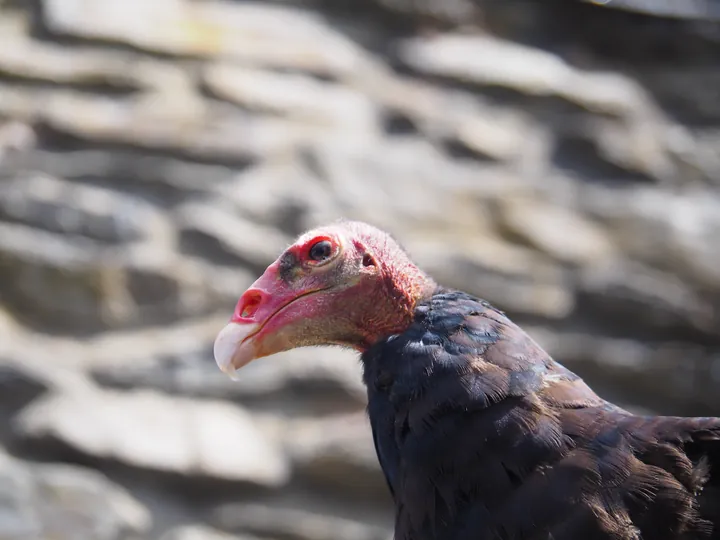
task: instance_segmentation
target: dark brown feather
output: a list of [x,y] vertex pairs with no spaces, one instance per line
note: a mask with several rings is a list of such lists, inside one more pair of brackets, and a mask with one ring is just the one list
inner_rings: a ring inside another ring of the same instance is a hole
[[362,355],[369,400],[368,409],[378,456],[397,505],[395,540],[570,539],[720,540],[720,419],[636,416],[600,398],[576,375],[559,364],[503,314],[477,298],[457,291],[440,290],[416,307],[415,322],[404,332],[381,340]]

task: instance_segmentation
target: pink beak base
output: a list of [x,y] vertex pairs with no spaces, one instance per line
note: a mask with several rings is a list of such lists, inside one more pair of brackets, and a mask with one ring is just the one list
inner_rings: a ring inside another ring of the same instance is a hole
[[252,336],[259,332],[267,321],[281,309],[298,297],[297,291],[290,290],[288,286],[278,275],[279,263],[278,260],[268,267],[261,277],[257,279],[239,299],[232,317],[228,324],[220,331],[214,343],[213,352],[218,368],[232,379],[236,379],[236,371],[256,358],[259,351],[259,346]]

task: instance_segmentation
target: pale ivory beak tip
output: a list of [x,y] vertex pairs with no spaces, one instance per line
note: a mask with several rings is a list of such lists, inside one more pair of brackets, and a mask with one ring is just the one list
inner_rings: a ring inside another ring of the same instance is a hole
[[[234,362],[241,348],[241,341],[256,329],[257,324],[240,324],[231,322],[224,327],[219,333],[214,342],[213,352],[216,363],[221,371],[233,380],[238,380],[236,362]],[[243,361],[241,364],[247,363]]]

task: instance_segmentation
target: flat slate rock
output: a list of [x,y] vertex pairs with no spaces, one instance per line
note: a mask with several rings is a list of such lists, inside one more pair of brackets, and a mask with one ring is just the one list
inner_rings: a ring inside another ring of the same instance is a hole
[[157,0],[149,2],[135,0],[119,3],[113,0],[43,0],[44,24],[53,32],[83,38],[122,43],[148,51],[183,56],[209,57],[220,56],[277,67],[293,67],[331,75],[351,73],[367,61],[360,48],[341,34],[324,24],[320,17],[302,10],[253,2],[238,3],[213,1],[195,2],[184,0]]
[[140,534],[148,532],[152,525],[151,513],[123,488],[113,483],[98,471],[69,465],[28,463],[11,457],[0,450],[0,540],[36,540],[43,538],[58,540],[123,540],[129,533]]
[[389,540],[392,533],[383,527],[349,519],[332,516],[294,508],[285,508],[260,504],[231,504],[220,507],[215,513],[213,521],[224,530],[246,532],[267,538],[273,538],[279,540],[335,540],[339,538],[346,540]]
[[150,391],[140,391],[125,393],[85,389],[69,393],[55,393],[34,402],[20,413],[16,423],[18,435],[27,441],[55,440],[84,454],[118,461],[139,468],[194,477],[204,477],[227,481],[243,482],[269,487],[278,487],[287,482],[289,473],[288,463],[278,447],[263,434],[252,417],[240,407],[222,402],[192,400],[185,398],[172,398]]
[[167,532],[160,537],[159,540],[258,540],[256,537],[244,534],[240,535],[229,534],[207,526],[198,524],[199,525],[187,525],[178,527]]

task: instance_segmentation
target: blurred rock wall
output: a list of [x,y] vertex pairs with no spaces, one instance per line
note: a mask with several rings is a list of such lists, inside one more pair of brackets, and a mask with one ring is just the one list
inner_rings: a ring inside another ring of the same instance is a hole
[[[720,415],[720,26],[707,20],[662,18],[573,1],[416,0],[255,2],[206,0],[2,0],[0,15],[0,540],[248,540],[386,540],[391,537],[392,509],[369,437],[358,360],[345,351],[304,349],[260,361],[245,368],[237,384],[220,375],[212,358],[212,342],[244,288],[304,229],[342,216],[370,221],[393,232],[421,264],[441,282],[478,294],[503,308],[558,359],[587,378],[603,395],[629,407],[673,414]],[[663,7],[682,11],[683,0],[665,0]]]

